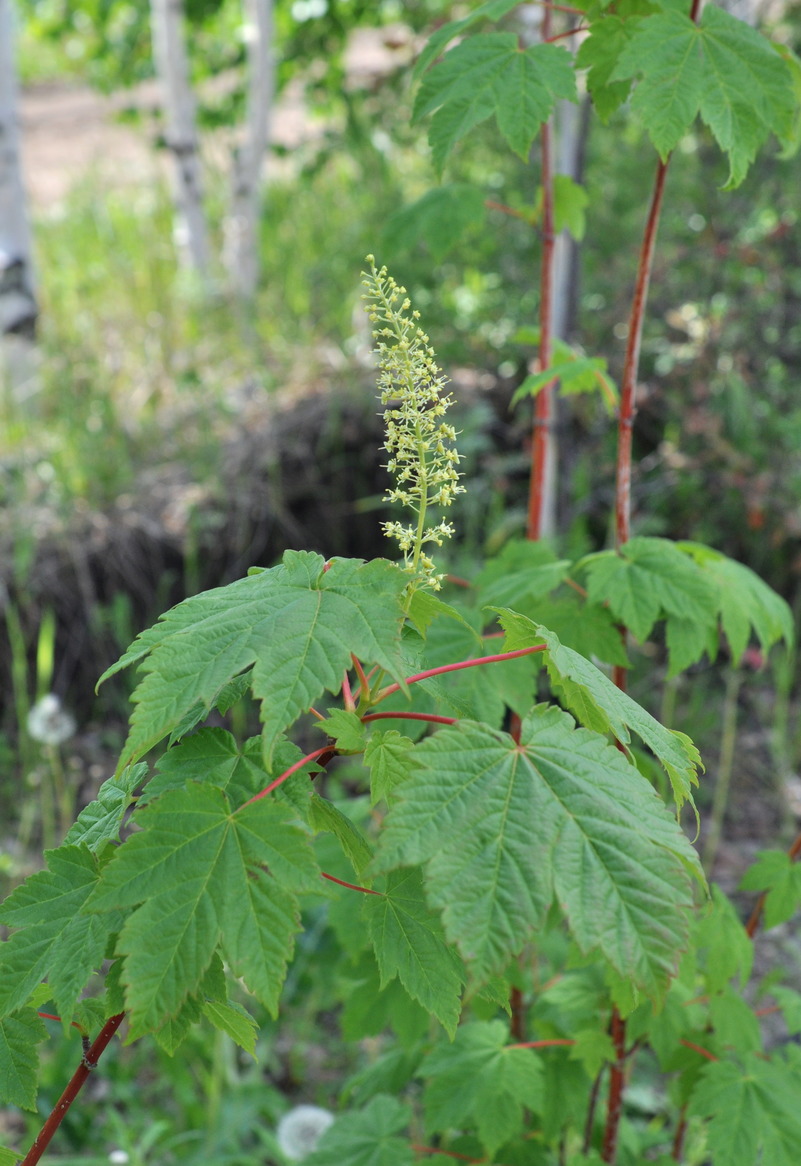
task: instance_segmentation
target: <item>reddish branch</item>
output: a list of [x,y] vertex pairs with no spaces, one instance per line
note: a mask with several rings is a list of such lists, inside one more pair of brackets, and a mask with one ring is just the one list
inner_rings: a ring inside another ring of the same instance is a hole
[[377,895],[381,896],[381,892],[376,891],[372,889],[349,883],[325,872],[320,872],[323,878],[348,889],[361,892],[367,894]]
[[680,1039],[679,1043],[685,1047],[694,1051],[706,1059],[713,1062],[717,1061],[718,1057],[702,1046],[685,1039]]
[[632,431],[636,409],[636,388],[644,317],[668,161],[658,161],[650,207],[641,247],[633,300],[630,316],[627,347],[622,382],[618,429],[615,542],[618,548],[629,540],[630,532]]
[[680,1162],[683,1155],[684,1143],[687,1127],[687,1105],[686,1103],[680,1108],[679,1119],[674,1134],[671,1151],[671,1155],[674,1161]]
[[602,1162],[613,1163],[616,1157],[619,1126],[622,1109],[623,1090],[625,1082],[625,1064],[626,1060],[625,1037],[625,1022],[614,1005],[610,1025],[610,1033],[615,1051],[615,1059],[610,1068],[609,1093],[607,1107],[607,1116],[602,1147]]
[[32,1145],[20,1166],[33,1166],[38,1163],[90,1073],[94,1068],[119,1027],[124,1017],[124,1012],[112,1017],[108,1020],[82,1060],[59,1100]]
[[[529,647],[499,654],[480,657],[432,668],[406,678],[405,683],[409,685],[430,677],[463,669],[496,662],[501,662],[545,650],[545,643]],[[382,700],[400,689],[400,685],[396,683],[391,685],[384,689],[378,694],[377,701]]]
[[311,761],[317,761],[323,767],[335,752],[330,746],[326,745],[306,755],[282,773],[266,787],[243,804],[241,809],[265,797],[284,782],[294,773]]
[[379,719],[399,719],[416,720],[440,724],[452,725],[456,723],[458,719],[439,715],[415,712],[393,711],[386,711],[367,714],[361,718],[364,724]]

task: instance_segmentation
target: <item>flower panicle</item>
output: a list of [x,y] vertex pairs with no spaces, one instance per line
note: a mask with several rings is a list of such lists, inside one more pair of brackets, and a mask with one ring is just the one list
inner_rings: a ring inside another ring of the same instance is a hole
[[364,299],[374,336],[379,374],[377,383],[384,408],[386,464],[396,483],[386,494],[384,500],[403,504],[416,515],[416,521],[407,525],[397,521],[383,522],[384,534],[398,542],[406,569],[414,578],[410,588],[424,585],[438,591],[443,577],[435,573],[435,564],[423,548],[440,545],[455,532],[452,523],[442,520],[435,524],[426,521],[430,507],[447,508],[464,489],[459,483],[459,455],[455,446],[456,430],[443,419],[454,399],[443,391],[448,381],[438,366],[430,340],[419,324],[419,312],[413,310],[405,289],[388,275],[386,267],[377,268],[373,255],[366,256],[371,271],[363,273]]

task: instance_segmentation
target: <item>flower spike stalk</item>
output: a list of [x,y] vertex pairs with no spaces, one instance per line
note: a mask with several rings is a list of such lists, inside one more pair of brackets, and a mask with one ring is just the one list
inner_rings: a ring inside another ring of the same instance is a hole
[[436,364],[435,354],[405,291],[387,272],[386,266],[377,269],[373,255],[366,256],[371,270],[363,274],[364,298],[374,337],[379,370],[378,385],[385,410],[385,448],[389,455],[387,466],[396,481],[384,500],[403,503],[417,517],[409,526],[397,521],[383,522],[384,533],[398,542],[404,558],[404,569],[411,575],[406,601],[422,585],[439,591],[443,576],[435,573],[435,564],[424,548],[433,545],[439,546],[454,533],[453,525],[443,519],[432,525],[429,512],[433,507],[448,508],[463,489],[459,484],[459,454],[455,447],[456,430],[443,419],[454,399],[443,391],[446,379]]

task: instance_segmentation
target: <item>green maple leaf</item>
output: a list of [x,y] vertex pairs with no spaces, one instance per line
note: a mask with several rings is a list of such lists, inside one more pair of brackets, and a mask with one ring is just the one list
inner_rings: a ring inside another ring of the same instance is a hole
[[210,1000],[203,1003],[202,1008],[203,1014],[215,1028],[229,1036],[237,1045],[255,1058],[256,1041],[258,1034],[258,1027],[252,1016],[240,1005],[235,1002]]
[[111,778],[101,785],[96,799],[83,809],[63,840],[65,844],[83,844],[96,854],[106,841],[116,841],[119,836],[119,829],[126,811],[130,805],[134,791],[145,779],[148,771],[147,765],[143,763],[126,768],[118,777]]
[[541,925],[555,896],[582,951],[599,948],[614,967],[657,999],[663,993],[687,940],[690,891],[682,866],[698,865],[692,848],[647,781],[601,736],[576,727],[572,718],[555,707],[538,706],[523,723],[520,742],[485,725],[467,722],[439,731],[416,747],[417,772],[399,788],[399,802],[390,810],[375,865],[384,870],[400,865],[426,864],[426,882],[430,903],[442,909],[447,938],[457,944],[479,982],[502,970]]
[[[581,563],[587,574],[588,597],[591,603],[607,603],[614,616],[641,642],[645,640],[658,620],[664,618],[669,622],[676,619],[684,633],[688,624],[698,628],[694,657],[698,660],[709,644],[709,635],[716,629],[719,604],[718,588],[708,574],[701,570],[692,558],[669,540],[650,537],[635,537],[622,546],[618,552],[609,551],[587,556]],[[687,662],[688,652],[685,640],[679,639],[682,661]],[[677,671],[671,660],[671,675]]]
[[233,802],[244,801],[265,786],[269,780],[263,761],[260,738],[251,738],[242,747],[230,733],[220,728],[204,727],[171,747],[156,761],[156,774],[148,784],[141,801],[150,801],[173,789],[182,789],[188,781],[208,783],[226,791]]
[[366,1036],[378,1035],[391,1027],[402,1046],[408,1050],[414,1048],[431,1026],[429,1013],[409,995],[398,978],[389,981],[384,989],[380,989],[380,973],[372,950],[363,954],[353,970],[353,979],[348,975],[346,1003],[342,1015],[342,1031],[347,1040],[359,1040]]
[[335,560],[325,572],[323,557],[306,552],[287,552],[281,565],[190,598],[166,613],[156,625],[141,634],[119,662],[106,672],[100,681],[129,664],[138,663],[145,676],[131,696],[135,706],[120,767],[150,750],[199,704],[212,707],[231,678],[252,667],[252,692],[261,702],[265,758],[268,764],[279,735],[326,690],[338,693],[353,652],[364,662],[377,664],[399,681],[404,680],[398,644],[403,614],[399,600],[408,579],[398,567],[385,561]]
[[380,973],[382,990],[396,975],[410,996],[438,1018],[452,1038],[455,1033],[461,1010],[461,988],[464,981],[463,967],[454,951],[446,944],[438,918],[432,913],[425,899],[420,871],[415,868],[389,874],[385,891],[381,896],[370,896],[364,905],[370,936]]
[[519,1131],[525,1107],[540,1112],[543,1104],[542,1065],[534,1050],[509,1047],[508,1025],[503,1021],[469,1022],[460,1027],[452,1044],[438,1047],[424,1059],[419,1072],[427,1081],[424,1097],[426,1130],[430,1132],[443,1132],[468,1126],[474,1126],[490,1158],[500,1146]]
[[341,751],[348,752],[363,753],[365,746],[365,737],[366,729],[360,717],[354,712],[343,709],[334,708],[328,710],[328,717],[316,723],[316,727],[336,741],[338,747]]
[[792,75],[785,61],[758,32],[714,5],[706,5],[698,23],[678,11],[664,11],[639,20],[628,44],[624,45],[608,81],[618,81],[640,76],[631,104],[641,115],[654,145],[664,160],[700,114],[723,151],[728,155],[730,170],[727,189],[740,185],[758,149],[772,132],[785,140],[792,132],[795,104]]
[[366,746],[364,756],[365,764],[370,768],[371,805],[383,800],[390,804],[394,798],[395,787],[403,783],[410,775],[414,767],[413,754],[413,741],[396,730],[372,732]]
[[308,1166],[376,1166],[413,1166],[415,1156],[406,1131],[412,1117],[408,1107],[391,1097],[380,1095],[373,1098],[363,1110],[341,1115],[323,1135],[316,1150],[304,1160]]
[[764,905],[765,917],[765,925],[769,929],[792,918],[801,904],[801,865],[793,861],[787,853],[775,850],[767,850],[759,853],[757,861],[749,869],[741,880],[740,887],[744,890],[767,892]]
[[[700,755],[689,737],[680,732],[666,728],[581,654],[561,644],[557,636],[547,628],[518,613],[499,609],[500,621],[506,632],[506,647],[511,650],[541,642],[548,645],[544,657],[554,691],[583,725],[600,733],[612,733],[623,746],[630,744],[632,731],[636,733],[654,753],[668,775],[678,810],[688,800],[693,807],[692,786],[698,784],[697,769],[701,764]],[[700,876],[700,865],[696,862],[694,866]]]
[[787,1056],[775,1053],[769,1061],[752,1053],[743,1058],[742,1066],[722,1060],[706,1066],[691,1099],[688,1113],[709,1119],[707,1139],[715,1166],[755,1166],[759,1162],[777,1166],[794,1166],[798,1159],[798,1146],[801,1139],[801,1115],[798,1104],[798,1092],[801,1085],[801,1069],[796,1050],[788,1050]]
[[464,32],[473,24],[483,19],[498,20],[518,5],[519,0],[486,0],[465,17],[446,23],[436,30],[427,43],[414,68],[414,78],[419,78],[422,74],[440,54],[449,42]]
[[754,946],[743,925],[735,908],[719,888],[713,884],[711,888],[711,898],[704,911],[699,913],[694,928],[694,950],[703,956],[704,974],[707,991],[713,993],[723,990],[734,976],[738,976],[740,987],[744,987],[750,976],[753,964]]
[[570,566],[569,560],[558,560],[551,550],[541,543],[530,540],[511,540],[505,544],[499,555],[492,559],[480,572],[475,580],[479,606],[515,606],[519,603],[542,598],[557,587],[567,576]]
[[169,791],[134,816],[141,829],[126,841],[105,869],[89,908],[98,911],[133,908],[118,940],[118,952],[125,957],[123,977],[134,1036],[162,1026],[198,988],[218,946],[232,970],[274,1014],[299,922],[297,892],[320,889],[320,875],[305,833],[295,824],[291,809],[266,797],[232,812],[223,790],[191,783],[186,789]]
[[4,1147],[0,1146],[0,1166],[16,1166],[21,1160],[18,1154]]
[[17,1106],[35,1111],[39,1062],[36,1046],[47,1038],[47,1031],[41,1019],[31,1010],[24,1010],[0,1019],[0,1099],[6,1105]]
[[587,86],[595,108],[603,122],[607,122],[611,116],[625,101],[631,88],[630,80],[612,82],[611,78],[623,50],[628,45],[638,24],[636,19],[623,20],[617,14],[592,21],[588,35],[579,48],[576,58],[577,68],[588,68]]
[[317,832],[329,832],[337,838],[344,854],[348,857],[356,874],[360,876],[372,860],[373,853],[363,834],[352,820],[329,801],[313,793],[311,797],[309,820],[311,826]]
[[78,997],[93,972],[101,965],[109,935],[119,927],[122,918],[116,913],[102,919],[83,910],[98,882],[98,863],[86,846],[65,846],[45,853],[48,869],[32,875],[6,899],[0,908],[0,922],[18,929],[0,948],[0,1016],[14,1012],[24,1004],[39,981],[48,978],[51,996],[65,1025],[72,1019]]
[[782,638],[789,647],[794,642],[794,623],[792,613],[787,603],[746,566],[704,545],[690,542],[681,542],[676,545],[692,557],[719,589],[719,608],[721,623],[735,662],[741,660],[749,641],[752,628],[765,652]]
[[[157,1044],[172,1057],[186,1039],[193,1025],[200,1020],[208,1003],[223,1003],[227,1001],[227,989],[224,966],[216,953],[205,972],[197,993],[189,995],[185,998],[176,1014],[171,1017],[153,1034]],[[118,1011],[123,1011],[125,1007],[122,987],[117,969],[122,970],[119,960],[114,966],[115,972],[114,994],[120,996]]]
[[561,46],[539,45],[521,51],[514,33],[492,33],[464,40],[451,50],[423,79],[414,107],[413,120],[418,121],[429,114],[434,114],[429,135],[435,165],[440,172],[456,142],[484,120],[494,116],[501,134],[515,153],[525,160],[541,124],[549,118],[556,100],[561,98],[577,101],[577,93],[570,54]]
[[587,658],[596,658],[608,664],[617,664],[623,667],[630,667],[619,629],[607,608],[584,602],[578,596],[569,595],[539,600],[535,602],[513,604],[514,610],[528,616],[534,623],[544,625],[557,636],[563,645],[579,652]]

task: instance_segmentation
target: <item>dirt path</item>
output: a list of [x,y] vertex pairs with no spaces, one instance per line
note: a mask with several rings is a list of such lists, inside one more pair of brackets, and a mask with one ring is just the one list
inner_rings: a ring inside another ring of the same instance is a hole
[[[146,183],[168,174],[166,155],[155,147],[161,87],[155,79],[109,97],[73,82],[50,82],[24,87],[21,96],[22,151],[26,185],[34,214],[57,210],[75,184],[91,175],[102,189]],[[345,56],[348,83],[356,86],[368,83],[408,60],[412,48],[406,29],[394,27],[381,30],[360,29],[353,34]],[[290,150],[318,135],[322,129],[304,107],[301,83],[290,83],[275,107],[272,130],[273,142]],[[215,164],[223,165],[229,148],[225,133],[203,137]],[[121,111],[133,107],[142,115],[138,126],[120,121]],[[224,88],[230,85],[230,78],[220,77],[211,84]]]

